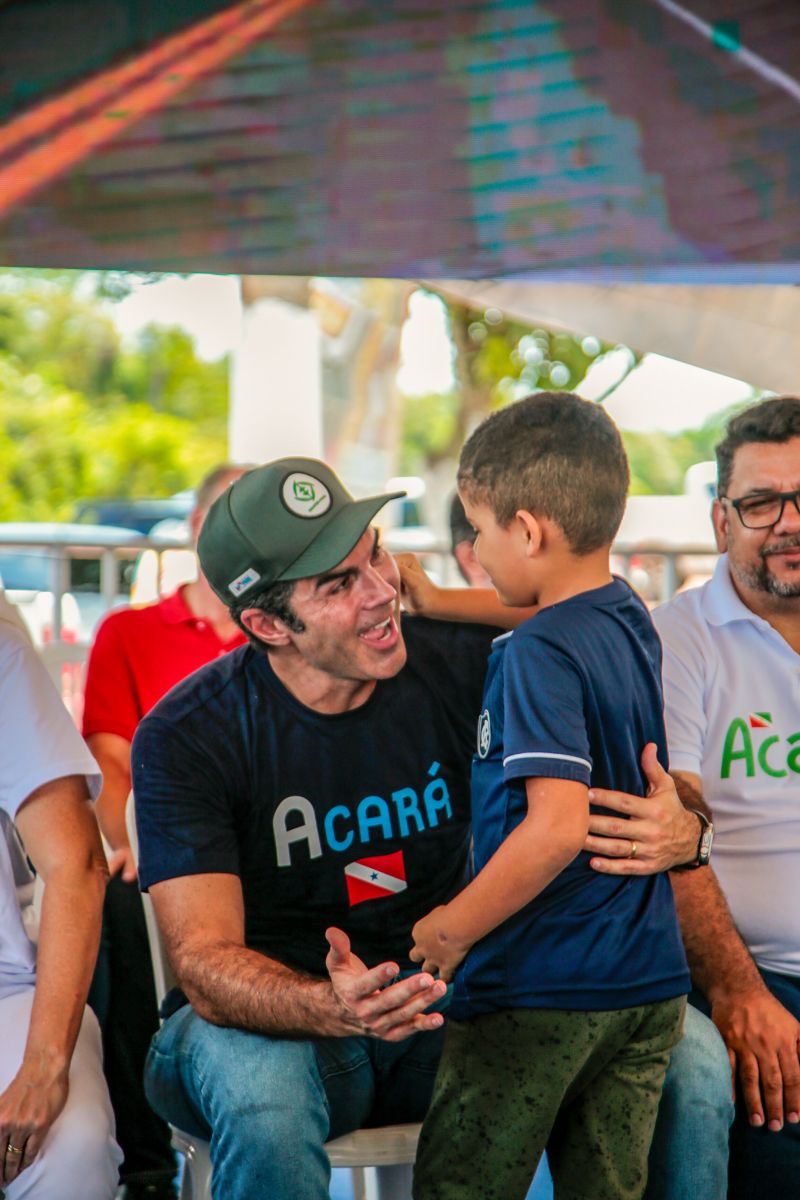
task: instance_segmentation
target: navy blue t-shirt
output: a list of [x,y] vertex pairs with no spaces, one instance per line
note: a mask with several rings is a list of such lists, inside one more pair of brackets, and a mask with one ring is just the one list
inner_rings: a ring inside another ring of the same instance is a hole
[[[495,640],[489,661],[472,774],[472,791],[475,870],[479,871],[528,811],[525,783],[527,777],[558,778],[644,796],[648,784],[639,764],[645,743],[656,742],[661,764],[667,765],[661,682],[661,647],[646,608],[623,580],[617,580],[547,608],[514,631]],[[598,874],[588,866],[589,855],[583,851],[530,903],[475,945],[457,974],[451,1015],[457,1018],[513,1006],[590,1010],[618,1009],[674,997],[689,991],[689,976],[667,875],[619,877]]]
[[469,843],[469,764],[492,630],[477,627],[403,618],[409,661],[395,678],[379,682],[365,705],[343,714],[321,714],[302,705],[279,682],[266,657],[248,645],[219,658],[174,688],[141,723],[133,743],[132,764],[140,844],[140,882],[143,889],[165,879],[201,873],[230,873],[240,876],[244,899],[247,945],[294,967],[324,975],[325,929],[334,924],[349,933],[355,951],[369,966],[391,958],[408,967],[412,925],[436,905],[448,901],[465,883]]

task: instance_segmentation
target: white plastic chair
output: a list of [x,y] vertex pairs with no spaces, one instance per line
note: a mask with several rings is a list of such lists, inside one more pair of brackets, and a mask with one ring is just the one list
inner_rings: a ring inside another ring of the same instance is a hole
[[[350,1168],[354,1200],[410,1200],[413,1168],[420,1128],[419,1124],[400,1125],[359,1130],[328,1142],[325,1147],[332,1167]],[[211,1200],[211,1183],[212,1171],[208,1142],[172,1127],[172,1146],[185,1156],[186,1163],[180,1195],[181,1200]]]
[[[411,1200],[412,1173],[421,1125],[414,1123],[357,1130],[325,1144],[332,1168],[350,1168],[355,1200]],[[173,1147],[185,1157],[185,1164],[179,1200],[211,1200],[212,1169],[208,1141],[171,1126]],[[142,898],[158,1002],[176,983],[165,949],[150,896],[143,892]],[[126,808],[126,825],[134,858],[138,863],[138,842],[132,794]]]

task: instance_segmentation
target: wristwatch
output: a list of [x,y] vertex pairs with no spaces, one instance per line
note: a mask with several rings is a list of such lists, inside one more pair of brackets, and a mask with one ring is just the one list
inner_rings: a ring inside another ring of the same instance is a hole
[[687,809],[697,816],[700,822],[701,830],[695,859],[685,864],[683,869],[695,869],[709,864],[714,835],[714,826],[710,819],[699,809]]

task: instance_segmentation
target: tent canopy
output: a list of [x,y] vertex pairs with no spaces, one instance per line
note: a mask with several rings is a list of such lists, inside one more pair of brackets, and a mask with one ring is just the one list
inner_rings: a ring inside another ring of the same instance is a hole
[[624,343],[638,350],[651,351],[742,380],[764,390],[795,393],[800,389],[800,289],[793,286],[705,286],[632,284],[540,283],[521,280],[461,281],[428,281],[426,285],[448,297],[481,309],[493,306],[526,323],[596,335],[606,341]]
[[437,5],[411,0],[240,0],[236,3],[130,0],[30,0],[0,6],[0,119],[0,261],[10,265],[78,266],[159,270],[470,278],[536,272],[559,278],[775,282],[800,274],[800,85],[794,75],[800,56],[800,5],[741,0],[456,0]]

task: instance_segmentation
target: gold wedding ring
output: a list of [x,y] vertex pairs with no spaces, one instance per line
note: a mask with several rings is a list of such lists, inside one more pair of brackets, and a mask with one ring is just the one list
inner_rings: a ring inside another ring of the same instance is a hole
[[636,857],[637,853],[637,849],[638,849],[636,841],[631,840],[631,847],[630,852],[628,857],[632,859]]
[[6,1148],[6,1153],[9,1154],[20,1155],[20,1156],[24,1154],[24,1150],[16,1147],[9,1141]]

